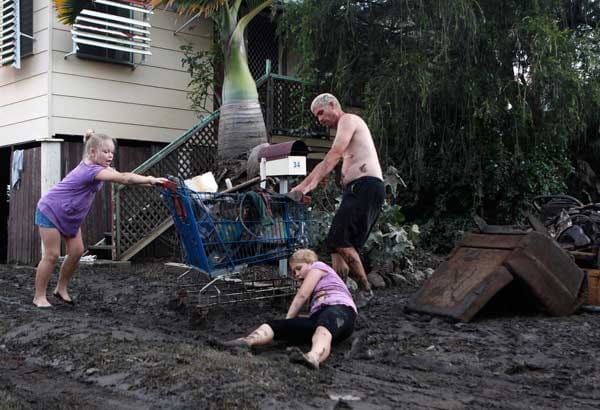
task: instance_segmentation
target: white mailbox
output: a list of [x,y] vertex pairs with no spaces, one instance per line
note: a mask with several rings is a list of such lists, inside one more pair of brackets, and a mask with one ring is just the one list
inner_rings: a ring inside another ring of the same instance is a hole
[[[280,177],[293,176],[303,176],[307,174],[306,165],[306,157],[309,151],[308,147],[302,140],[294,140],[288,142],[267,146],[260,151],[259,156],[261,163],[261,180],[265,180],[269,176],[276,176]],[[281,194],[287,192],[287,185],[284,189],[280,190]]]
[[289,176],[306,175],[306,156],[290,156],[285,158],[267,161],[265,164],[266,176]]

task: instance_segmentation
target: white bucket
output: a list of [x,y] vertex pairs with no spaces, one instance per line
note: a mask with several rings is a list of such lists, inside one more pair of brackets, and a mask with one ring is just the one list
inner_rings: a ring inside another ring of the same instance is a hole
[[213,193],[218,191],[218,185],[212,172],[208,172],[201,175],[185,180],[186,186],[190,189],[197,192],[209,192]]

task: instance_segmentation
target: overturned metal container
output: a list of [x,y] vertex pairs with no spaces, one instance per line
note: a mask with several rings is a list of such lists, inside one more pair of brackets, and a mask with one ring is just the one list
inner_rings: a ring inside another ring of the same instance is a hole
[[462,321],[470,321],[494,296],[508,285],[517,281],[517,285],[525,289],[527,294],[538,301],[548,314],[558,316],[573,314],[586,299],[582,295],[587,288],[584,272],[575,264],[570,256],[551,238],[538,232],[514,232],[509,231],[501,233],[469,233],[453,251],[447,261],[441,264],[408,303],[407,310],[450,317]]

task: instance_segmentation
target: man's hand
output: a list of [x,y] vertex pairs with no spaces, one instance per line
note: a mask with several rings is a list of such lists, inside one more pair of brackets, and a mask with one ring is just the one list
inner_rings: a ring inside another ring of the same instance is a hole
[[289,192],[290,194],[294,192],[301,193],[299,194],[306,195],[306,193],[304,189],[304,187],[302,187],[302,184],[299,184],[292,188]]
[[284,195],[296,202],[302,202],[304,195],[301,191],[297,190],[293,190]]

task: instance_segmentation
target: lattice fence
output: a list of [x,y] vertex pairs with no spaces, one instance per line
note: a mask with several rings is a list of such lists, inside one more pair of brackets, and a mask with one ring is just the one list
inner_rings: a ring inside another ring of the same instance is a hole
[[270,60],[274,72],[278,72],[278,43],[275,24],[268,15],[260,14],[251,20],[247,30],[248,40],[248,65],[254,79],[257,80],[264,74],[265,68],[266,60]]
[[[148,161],[133,171],[144,175],[163,176],[170,175],[188,178],[212,170],[216,170],[217,163],[216,159],[218,128],[218,112],[214,114],[154,156]],[[115,222],[114,226],[116,242],[115,253],[116,259],[120,259],[140,242],[148,238],[165,223],[171,220],[169,211],[159,189],[150,189],[133,186],[119,186],[115,191]]]
[[299,137],[322,136],[328,135],[326,128],[320,125],[310,110],[311,101],[318,95],[318,88],[302,81],[272,74],[258,89],[259,97],[269,135],[281,135]]
[[[310,104],[318,92],[317,88],[299,80],[273,74],[263,76],[257,83],[260,102],[270,135],[282,135],[300,137],[327,136],[327,129],[320,126],[310,111]],[[113,232],[115,240],[114,259],[123,259],[164,230],[172,220],[160,190],[129,186],[120,186],[114,190],[114,221]],[[210,116],[134,170],[134,172],[145,175],[161,176],[172,175],[187,178],[218,169],[217,156],[218,127],[219,113],[215,112]],[[176,237],[172,230],[160,239],[169,246],[175,245]]]

